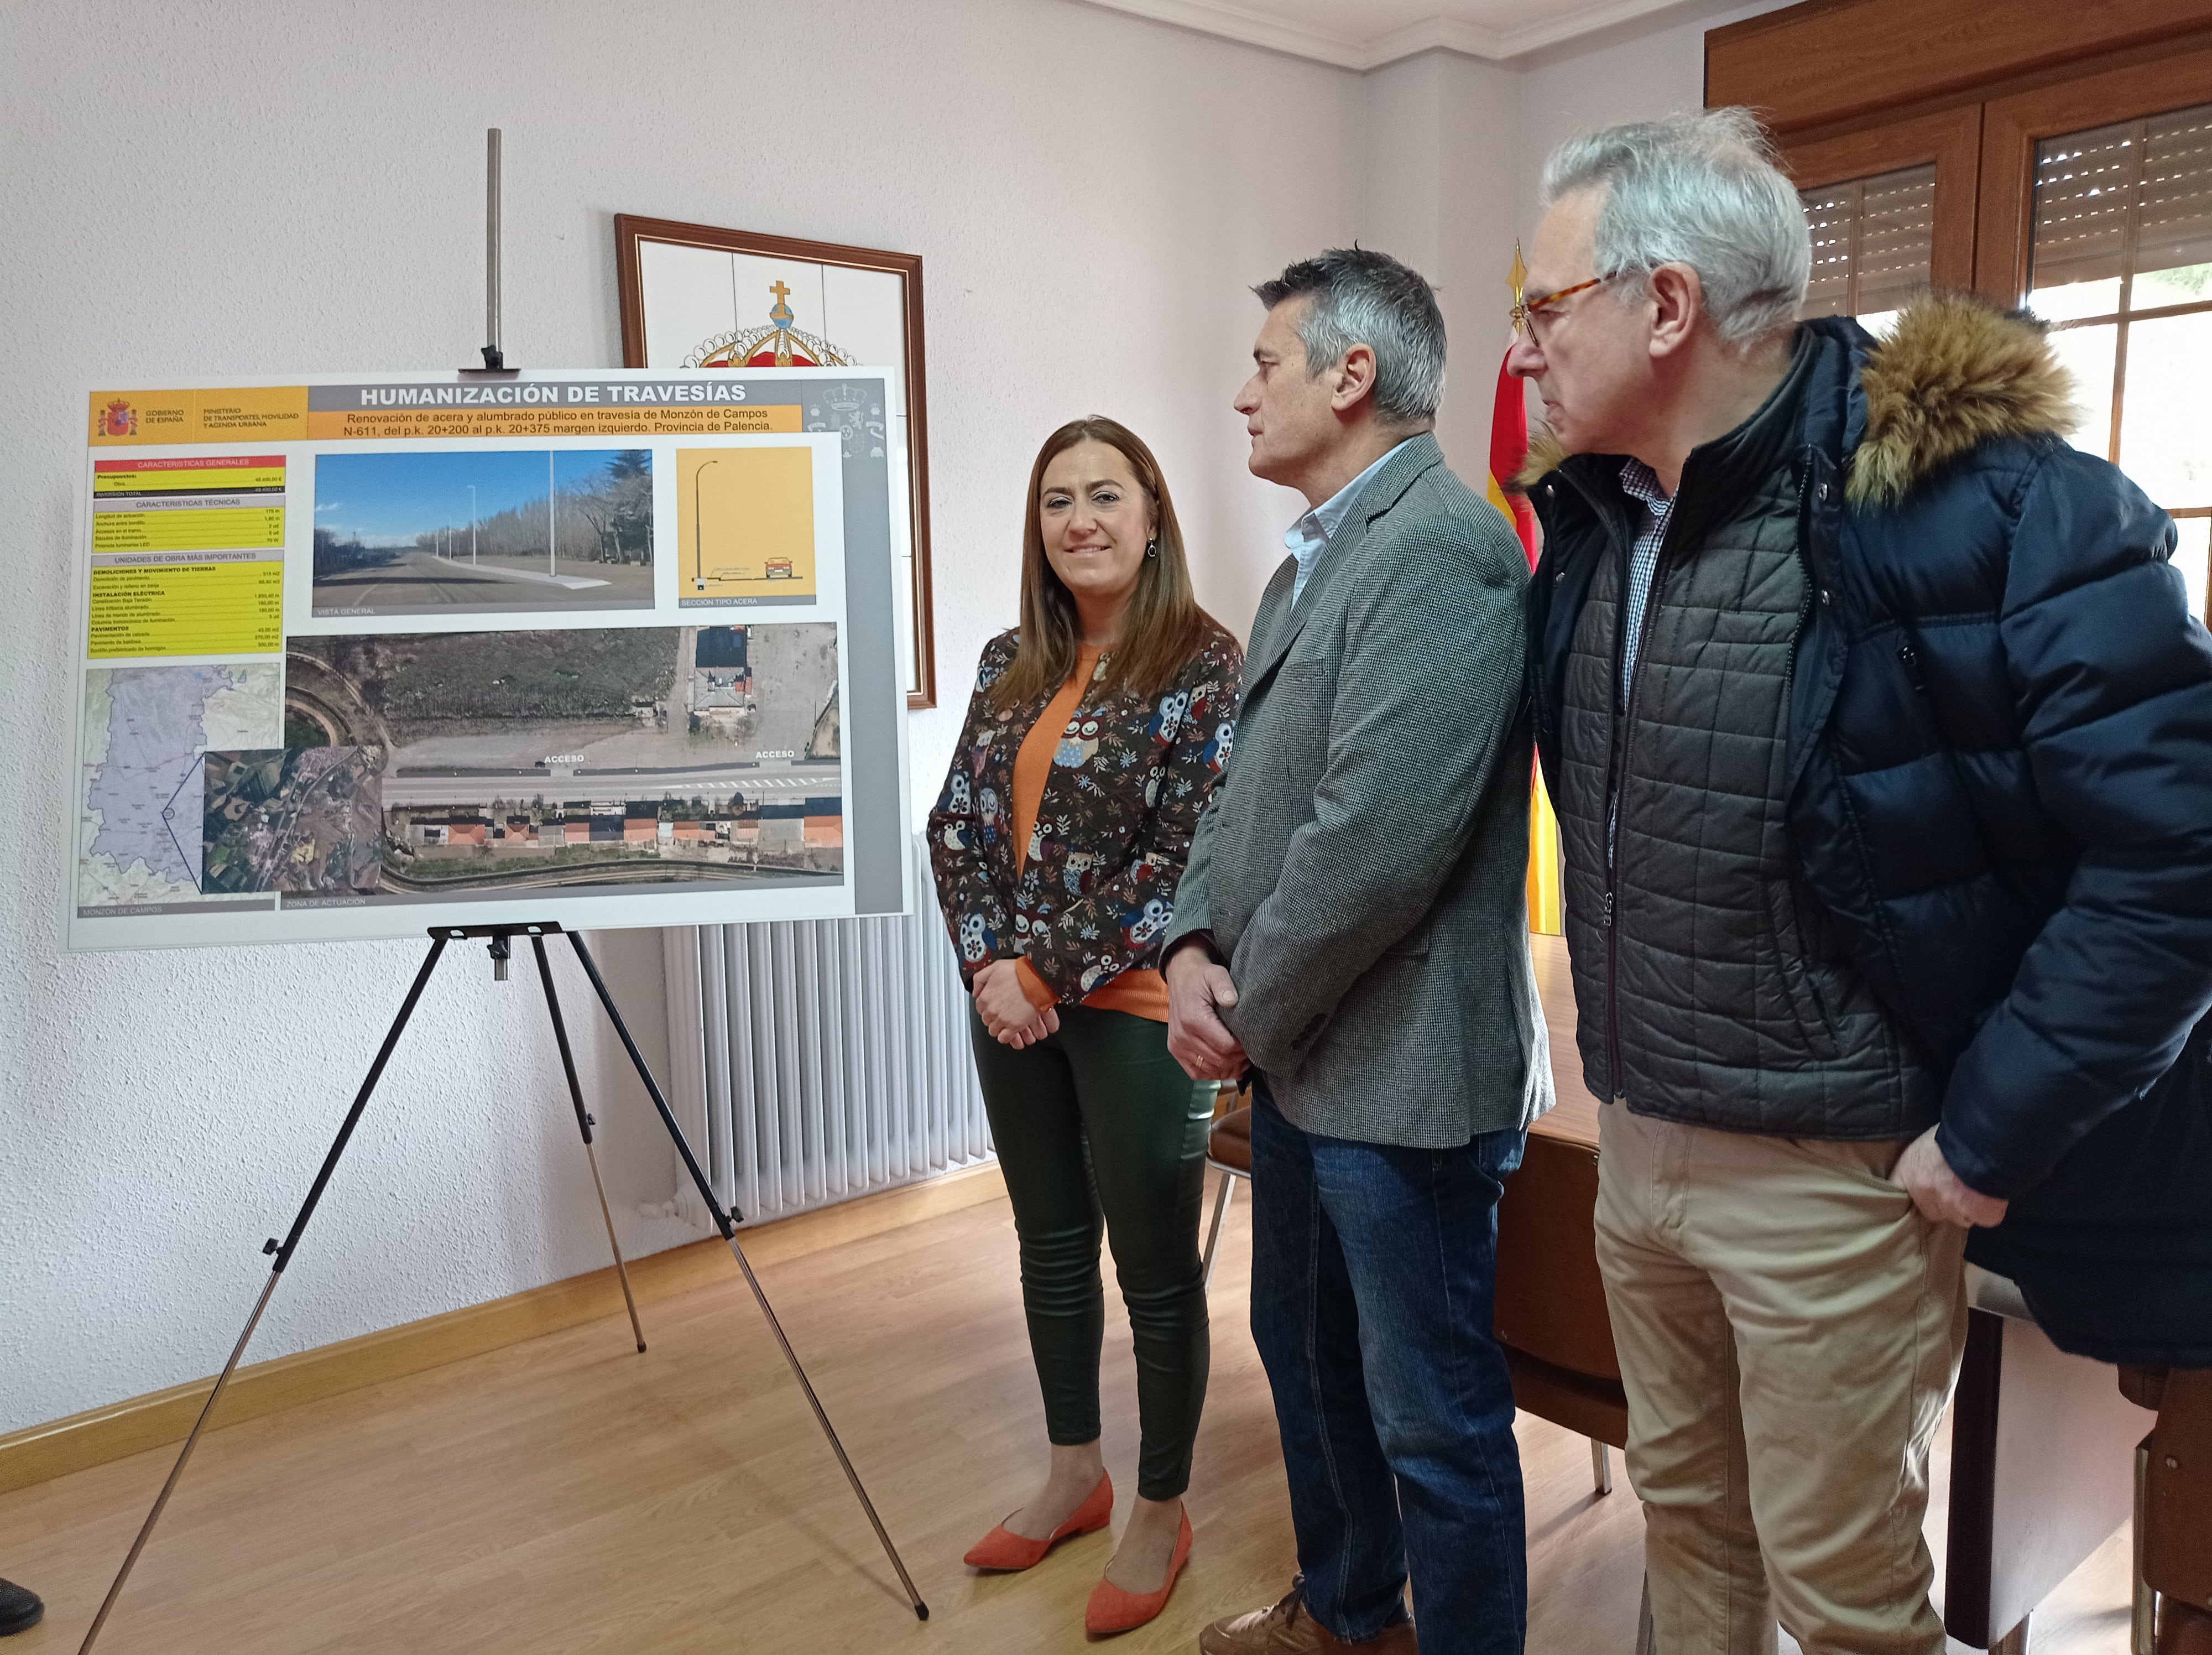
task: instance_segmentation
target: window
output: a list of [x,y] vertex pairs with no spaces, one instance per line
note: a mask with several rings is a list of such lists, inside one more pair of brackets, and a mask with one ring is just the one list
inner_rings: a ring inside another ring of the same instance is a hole
[[1812,225],[1815,258],[1804,316],[1853,314],[1876,333],[1920,289],[1972,289],[2007,307],[2025,304],[2052,326],[2052,345],[2076,380],[2081,417],[2069,440],[2116,463],[2178,521],[2176,561],[2200,618],[2212,615],[2212,5],[2150,0],[2083,6],[2079,0],[2013,0],[2002,12],[1931,0],[1809,0],[1709,33],[1706,42],[1707,102],[1753,105],[1775,132]]
[[1885,333],[1904,305],[1929,289],[1934,240],[1936,167],[1932,162],[1801,192],[1812,234],[1812,277],[1800,317],[1853,316],[1878,336]]
[[2046,138],[2036,147],[2028,303],[2054,326],[2054,342],[2079,383],[2084,417],[2071,436],[2075,445],[2120,464],[2182,526],[2180,563],[2201,616],[2205,613],[2208,532],[2212,532],[2212,424],[2205,416],[2212,386],[2212,104]]

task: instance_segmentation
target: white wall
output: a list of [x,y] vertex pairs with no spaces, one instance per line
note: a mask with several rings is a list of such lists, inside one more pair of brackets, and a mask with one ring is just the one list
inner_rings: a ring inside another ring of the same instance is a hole
[[1438,52],[1389,64],[1368,75],[1367,190],[1362,231],[1368,245],[1397,254],[1430,275],[1444,315],[1450,350],[1446,399],[1438,416],[1437,437],[1449,463],[1479,491],[1484,489],[1495,379],[1510,337],[1508,274],[1522,215],[1518,182],[1522,77],[1516,69]]
[[[1259,317],[1245,287],[1293,256],[1357,232],[1363,88],[1358,76],[1058,0],[746,0],[630,6],[406,0],[346,9],[224,0],[136,8],[125,39],[107,8],[63,0],[0,10],[9,231],[0,241],[6,396],[0,407],[0,566],[11,610],[0,678],[0,1432],[187,1379],[218,1367],[266,1272],[260,1241],[284,1230],[419,958],[412,943],[67,956],[59,945],[71,811],[70,491],[79,457],[80,385],[461,364],[480,342],[483,128],[505,129],[506,333],[511,360],[562,368],[619,362],[611,215],[626,211],[918,252],[926,258],[941,710],[912,721],[918,791],[941,772],[982,639],[1013,619],[1021,486],[1037,441],[1066,417],[1100,409],[1128,421],[1159,449],[1198,554],[1201,598],[1241,630],[1279,553],[1284,505],[1243,472],[1241,424],[1229,408]],[[501,1295],[603,1265],[605,1244],[529,971],[495,989],[475,948],[445,968],[277,1296],[253,1351],[265,1358]],[[629,1244],[642,1252],[695,1233],[635,1211],[672,1193],[675,1169],[633,1086],[615,1085],[598,1112]],[[650,1050],[662,1044],[657,937],[606,938],[605,957]],[[620,1051],[585,1011],[573,966],[566,977],[587,1075],[616,1083]]]
[[[1512,238],[1533,222],[1530,182],[1543,146],[1570,128],[1697,100],[1703,9],[1522,67],[1431,55],[1364,77],[1062,0],[672,0],[653,6],[404,0],[355,9],[221,0],[136,8],[121,51],[111,8],[59,0],[0,9],[0,151],[11,212],[1,253],[0,561],[13,622],[0,661],[0,818],[15,829],[0,868],[0,1433],[198,1376],[216,1368],[265,1274],[261,1238],[283,1232],[419,958],[413,944],[67,956],[59,946],[71,826],[70,522],[83,385],[461,364],[481,340],[481,131],[506,132],[506,340],[512,361],[553,368],[620,361],[610,218],[617,210],[919,252],[926,258],[939,709],[910,720],[917,813],[943,772],[980,644],[1014,618],[1022,480],[1042,435],[1077,413],[1110,412],[1146,435],[1163,459],[1193,548],[1200,600],[1241,632],[1274,565],[1294,502],[1249,477],[1233,396],[1261,317],[1246,289],[1294,257],[1358,236],[1419,264],[1439,284],[1457,357],[1439,433],[1454,463],[1480,487]],[[528,969],[496,988],[475,950],[446,965],[255,1342],[264,1358],[499,1296],[602,1265],[605,1244]],[[563,977],[627,1247],[642,1253],[696,1233],[641,1210],[672,1194],[675,1165],[570,968]],[[665,1056],[657,937],[604,937],[601,956],[651,1056]]]
[[1536,187],[1547,153],[1559,141],[1584,128],[1652,118],[1674,110],[1702,106],[1704,94],[1704,38],[1706,31],[1780,8],[1790,0],[1753,0],[1753,3],[1716,3],[1714,0],[1688,0],[1661,12],[1534,53],[1521,60],[1522,124],[1520,196],[1533,225]]

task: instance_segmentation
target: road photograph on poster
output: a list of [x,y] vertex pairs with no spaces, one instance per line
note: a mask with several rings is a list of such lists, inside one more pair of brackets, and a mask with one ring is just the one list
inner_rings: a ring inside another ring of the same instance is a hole
[[649,448],[540,450],[473,449],[454,452],[322,455],[315,467],[313,611],[317,617],[649,608],[653,605],[653,474]]

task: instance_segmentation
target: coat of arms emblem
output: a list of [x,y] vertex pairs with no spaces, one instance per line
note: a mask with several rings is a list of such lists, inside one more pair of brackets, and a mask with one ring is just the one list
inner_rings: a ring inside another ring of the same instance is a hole
[[775,301],[768,323],[706,339],[683,363],[685,368],[796,367],[855,366],[854,358],[824,338],[796,328],[796,314],[789,304],[792,289],[780,279],[768,288]]
[[137,413],[128,401],[118,398],[110,400],[103,410],[100,419],[101,435],[112,438],[135,435],[137,425]]

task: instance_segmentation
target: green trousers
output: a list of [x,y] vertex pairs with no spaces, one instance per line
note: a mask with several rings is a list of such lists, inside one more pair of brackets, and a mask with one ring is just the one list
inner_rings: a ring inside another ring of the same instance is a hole
[[1099,1371],[1104,1305],[1098,1262],[1102,1218],[1130,1321],[1137,1367],[1141,1441],[1138,1494],[1163,1501],[1185,1492],[1209,1368],[1207,1314],[1197,1235],[1214,1086],[1193,1081],[1167,1052],[1165,1025],[1125,1012],[1061,1006],[1058,1032],[1020,1051],[996,1042],[971,1011],[971,1035],[983,1097],[1017,1224],[1024,1308],[1052,1444],[1079,1445],[1100,1437]]

